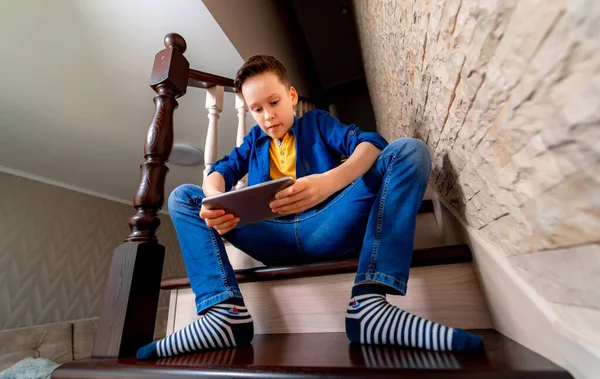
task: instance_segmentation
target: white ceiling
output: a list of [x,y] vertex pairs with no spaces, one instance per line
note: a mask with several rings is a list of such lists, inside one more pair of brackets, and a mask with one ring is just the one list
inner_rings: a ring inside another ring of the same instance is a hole
[[[46,1],[0,1],[0,165],[9,171],[13,170],[126,201],[130,203],[139,182],[139,166],[143,161],[143,144],[154,110],[152,99],[155,94],[148,85],[154,55],[163,48],[163,37],[171,31],[184,35],[188,45],[185,55],[193,68],[231,78],[244,61],[200,0],[165,1],[161,0],[64,0]],[[208,114],[204,108],[205,90],[189,88],[187,94],[178,100],[180,105],[175,114],[175,142],[187,143],[204,148]],[[237,124],[233,94],[226,93],[225,104],[219,126],[219,155],[227,153],[234,147]],[[167,194],[178,185],[184,183],[201,183],[203,166],[181,167],[171,165],[167,181]],[[253,124],[249,117],[247,125]]]

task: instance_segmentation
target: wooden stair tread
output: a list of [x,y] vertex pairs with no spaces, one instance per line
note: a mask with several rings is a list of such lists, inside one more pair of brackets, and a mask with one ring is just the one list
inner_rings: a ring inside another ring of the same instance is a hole
[[[237,270],[235,271],[236,277],[240,283],[270,280],[278,280],[305,277],[327,275],[356,272],[358,265],[358,258],[352,258],[305,264],[277,266],[269,266]],[[472,258],[468,245],[462,244],[422,249],[418,249],[414,251],[411,267],[418,267],[458,263],[470,262]],[[168,290],[182,288],[186,288],[190,286],[189,277],[165,278],[161,283],[161,289]]]
[[54,372],[52,378],[104,378],[109,377],[132,378],[186,378],[190,377],[283,378],[363,378],[367,377],[446,378],[572,378],[568,372],[541,356],[492,329],[472,330],[484,339],[485,351],[470,353],[431,352],[422,350],[387,346],[364,346],[349,343],[344,333],[274,334],[256,335],[252,346],[206,352],[150,361],[139,361],[134,358],[128,358],[117,361],[83,361],[67,363]]

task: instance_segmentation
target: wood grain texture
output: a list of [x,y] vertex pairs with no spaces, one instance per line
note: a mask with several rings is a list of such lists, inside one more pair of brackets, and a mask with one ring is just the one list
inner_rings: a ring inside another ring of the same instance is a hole
[[226,92],[235,92],[233,79],[228,78],[204,72],[192,69],[189,70],[187,86],[191,87],[207,89],[216,85],[224,87]]
[[112,260],[92,354],[94,358],[119,358],[131,355],[140,347],[150,342],[153,338],[164,257],[164,247],[159,244],[155,233],[160,223],[157,214],[164,202],[164,184],[168,169],[166,165],[173,146],[173,113],[178,105],[175,99],[186,93],[189,64],[183,55],[186,49],[186,42],[180,35],[172,33],[165,37],[164,44],[166,48],[156,55],[149,85],[159,94],[154,99],[156,110],[148,131],[144,149],[145,162],[141,166],[141,175],[138,189],[134,198],[134,206],[138,212],[128,220],[131,231],[125,243],[115,249]]
[[[341,332],[345,330],[344,321],[355,273],[342,274],[262,282],[243,283],[239,285],[255,323],[255,333],[260,334],[285,333],[310,333]],[[491,328],[487,307],[479,289],[475,276],[469,263],[458,264],[416,268],[412,269],[406,296],[388,296],[389,301],[403,309],[434,321],[461,328]],[[179,289],[177,303],[174,313],[175,324],[174,331],[181,329],[197,319],[193,292],[189,289]]]
[[117,362],[74,362],[61,366],[52,374],[54,379],[81,378],[228,378],[269,378],[273,379],[344,378],[390,378],[394,377],[409,378],[472,378],[503,379],[520,378],[545,379],[572,378],[567,371],[493,330],[471,330],[483,338],[486,350],[468,354],[429,351],[388,346],[375,346],[350,344],[344,333],[256,335],[251,346],[179,356],[151,361],[138,361],[133,358],[124,359]]
[[[166,335],[170,335],[170,334],[174,333],[175,321],[175,312],[168,311],[168,315],[166,327]],[[168,309],[177,309],[178,291],[179,290],[175,289],[170,291],[170,294],[169,305]]]
[[136,241],[143,242],[156,242],[156,230],[161,223],[157,215],[164,202],[164,186],[168,169],[166,165],[173,146],[173,114],[178,105],[175,99],[186,93],[189,64],[183,55],[186,48],[185,40],[181,36],[172,33],[165,37],[165,49],[156,55],[150,82],[151,87],[159,94],[153,99],[156,107],[154,116],[148,130],[144,151],[145,162],[141,166],[141,175],[138,189],[134,198],[134,206],[138,212],[129,221],[131,232],[126,240],[130,242]]
[[[275,266],[264,266],[247,269],[234,270],[239,283],[270,280],[278,280],[302,277],[309,277],[345,273],[355,273],[358,267],[358,260],[355,258],[305,264],[297,265]],[[468,262],[472,259],[467,245],[455,245],[421,249],[415,250],[412,261],[411,266],[416,267],[439,265]],[[161,289],[166,290],[178,288],[185,288],[190,286],[188,277],[186,277],[164,279],[161,283]]]
[[125,243],[115,249],[108,278],[98,325],[97,333],[91,357],[100,359],[109,358],[119,358],[132,355],[140,347],[152,341],[157,311],[160,282],[164,259],[164,247],[156,243]]

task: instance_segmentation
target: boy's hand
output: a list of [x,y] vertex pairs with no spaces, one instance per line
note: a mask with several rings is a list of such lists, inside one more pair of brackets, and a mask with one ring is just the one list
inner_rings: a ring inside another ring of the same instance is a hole
[[213,227],[221,236],[236,227],[240,220],[240,218],[236,217],[232,214],[227,214],[225,210],[220,209],[216,210],[212,210],[206,209],[203,204],[200,211],[199,216],[204,219],[206,223],[209,227]]
[[320,203],[332,194],[329,188],[329,183],[326,177],[320,173],[308,176],[299,179],[291,186],[279,191],[276,195],[276,199],[269,204],[273,212],[285,215],[298,213],[310,208]]

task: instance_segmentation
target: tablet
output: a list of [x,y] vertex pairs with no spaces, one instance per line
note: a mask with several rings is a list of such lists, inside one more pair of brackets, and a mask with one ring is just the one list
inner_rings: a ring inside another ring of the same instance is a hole
[[231,213],[240,218],[240,222],[237,225],[237,227],[284,216],[273,212],[268,204],[275,199],[275,194],[281,190],[292,185],[296,182],[291,176],[286,177],[266,182],[221,194],[203,199],[202,204],[208,209],[224,209],[226,212]]

